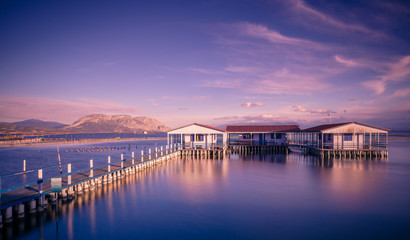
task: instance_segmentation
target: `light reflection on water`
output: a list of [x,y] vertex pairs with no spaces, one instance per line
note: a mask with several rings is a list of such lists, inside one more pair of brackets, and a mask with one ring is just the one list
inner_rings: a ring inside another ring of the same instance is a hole
[[[410,200],[410,163],[408,159],[409,148],[398,147],[390,151],[390,160],[329,160],[321,161],[314,157],[296,154],[282,155],[252,155],[242,156],[235,154],[224,160],[196,159],[182,159],[169,161],[155,168],[129,176],[85,194],[77,196],[73,201],[61,205],[59,219],[59,239],[119,239],[124,238],[161,239],[165,238],[192,239],[226,238],[233,239],[275,238],[284,239],[405,239],[409,237],[410,211],[408,207]],[[11,228],[3,229],[4,239],[18,236],[24,239],[40,238],[45,239],[52,239],[56,237],[56,224],[52,206],[49,206],[47,213],[30,218],[25,222],[16,224]],[[395,156],[399,153],[408,155]]]

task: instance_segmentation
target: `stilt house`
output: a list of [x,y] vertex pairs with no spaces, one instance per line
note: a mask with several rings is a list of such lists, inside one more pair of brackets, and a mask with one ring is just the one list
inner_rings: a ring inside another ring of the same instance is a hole
[[348,150],[373,149],[387,149],[388,141],[388,129],[373,126],[357,122],[347,122],[345,123],[327,124],[305,129],[301,132],[291,134],[290,139],[290,144],[293,145],[306,146],[321,149]]
[[300,132],[300,128],[296,125],[238,125],[234,126],[227,126],[228,138],[228,144],[231,145],[286,145],[287,143],[288,135],[291,133]]
[[225,130],[224,130],[206,125],[195,123],[189,125],[171,130],[167,132],[167,136],[168,144],[175,144],[173,143],[181,144],[182,147],[186,149],[202,149],[225,148],[227,141],[227,134]]

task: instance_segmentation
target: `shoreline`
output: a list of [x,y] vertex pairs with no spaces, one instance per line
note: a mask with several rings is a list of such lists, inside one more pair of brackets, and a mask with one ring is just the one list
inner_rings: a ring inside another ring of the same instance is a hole
[[115,138],[108,138],[100,139],[102,138],[91,139],[69,140],[64,140],[46,141],[48,140],[37,142],[21,142],[17,139],[16,142],[11,143],[8,141],[5,143],[0,142],[0,148],[3,147],[18,147],[39,146],[45,145],[76,144],[98,143],[109,142],[116,142],[131,141],[152,140],[165,140],[168,138],[164,137],[148,137],[144,138],[123,138],[119,139]]

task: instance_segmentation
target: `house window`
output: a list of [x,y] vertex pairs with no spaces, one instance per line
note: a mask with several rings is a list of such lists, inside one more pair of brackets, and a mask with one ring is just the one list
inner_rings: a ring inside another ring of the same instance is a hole
[[247,133],[249,134],[243,134],[243,139],[251,139],[251,134]]
[[197,134],[196,136],[196,140],[194,141],[203,141],[204,139],[204,135],[202,134]]
[[343,135],[343,140],[346,141],[352,141],[353,139],[353,134],[349,133],[347,133]]
[[275,139],[275,133],[272,133],[271,135],[271,139]]

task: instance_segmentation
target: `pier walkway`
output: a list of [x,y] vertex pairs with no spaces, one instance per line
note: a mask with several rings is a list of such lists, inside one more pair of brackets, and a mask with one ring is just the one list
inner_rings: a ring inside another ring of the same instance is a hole
[[[154,153],[151,153],[151,148],[145,156],[143,151],[140,157],[135,157],[133,152],[131,159],[125,159],[122,153],[120,162],[111,163],[111,157],[108,156],[106,165],[94,167],[94,160],[89,160],[90,164],[90,168],[81,170],[75,172],[71,172],[71,163],[67,165],[67,172],[58,176],[61,180],[61,198],[65,200],[74,198],[74,193],[81,194],[86,191],[92,190],[103,184],[108,184],[117,179],[129,174],[149,168],[168,160],[172,159],[181,155],[180,146],[176,145],[169,145],[156,149]],[[54,194],[51,184],[51,178],[47,179],[43,179],[43,169],[36,169],[29,172],[38,171],[38,178],[37,182],[5,189],[0,189],[0,228],[2,227],[3,219],[5,223],[13,221],[13,219],[23,218],[27,209],[29,213],[34,213],[38,211],[42,211],[47,206],[46,195],[51,198],[51,202],[55,202],[58,194]]]

